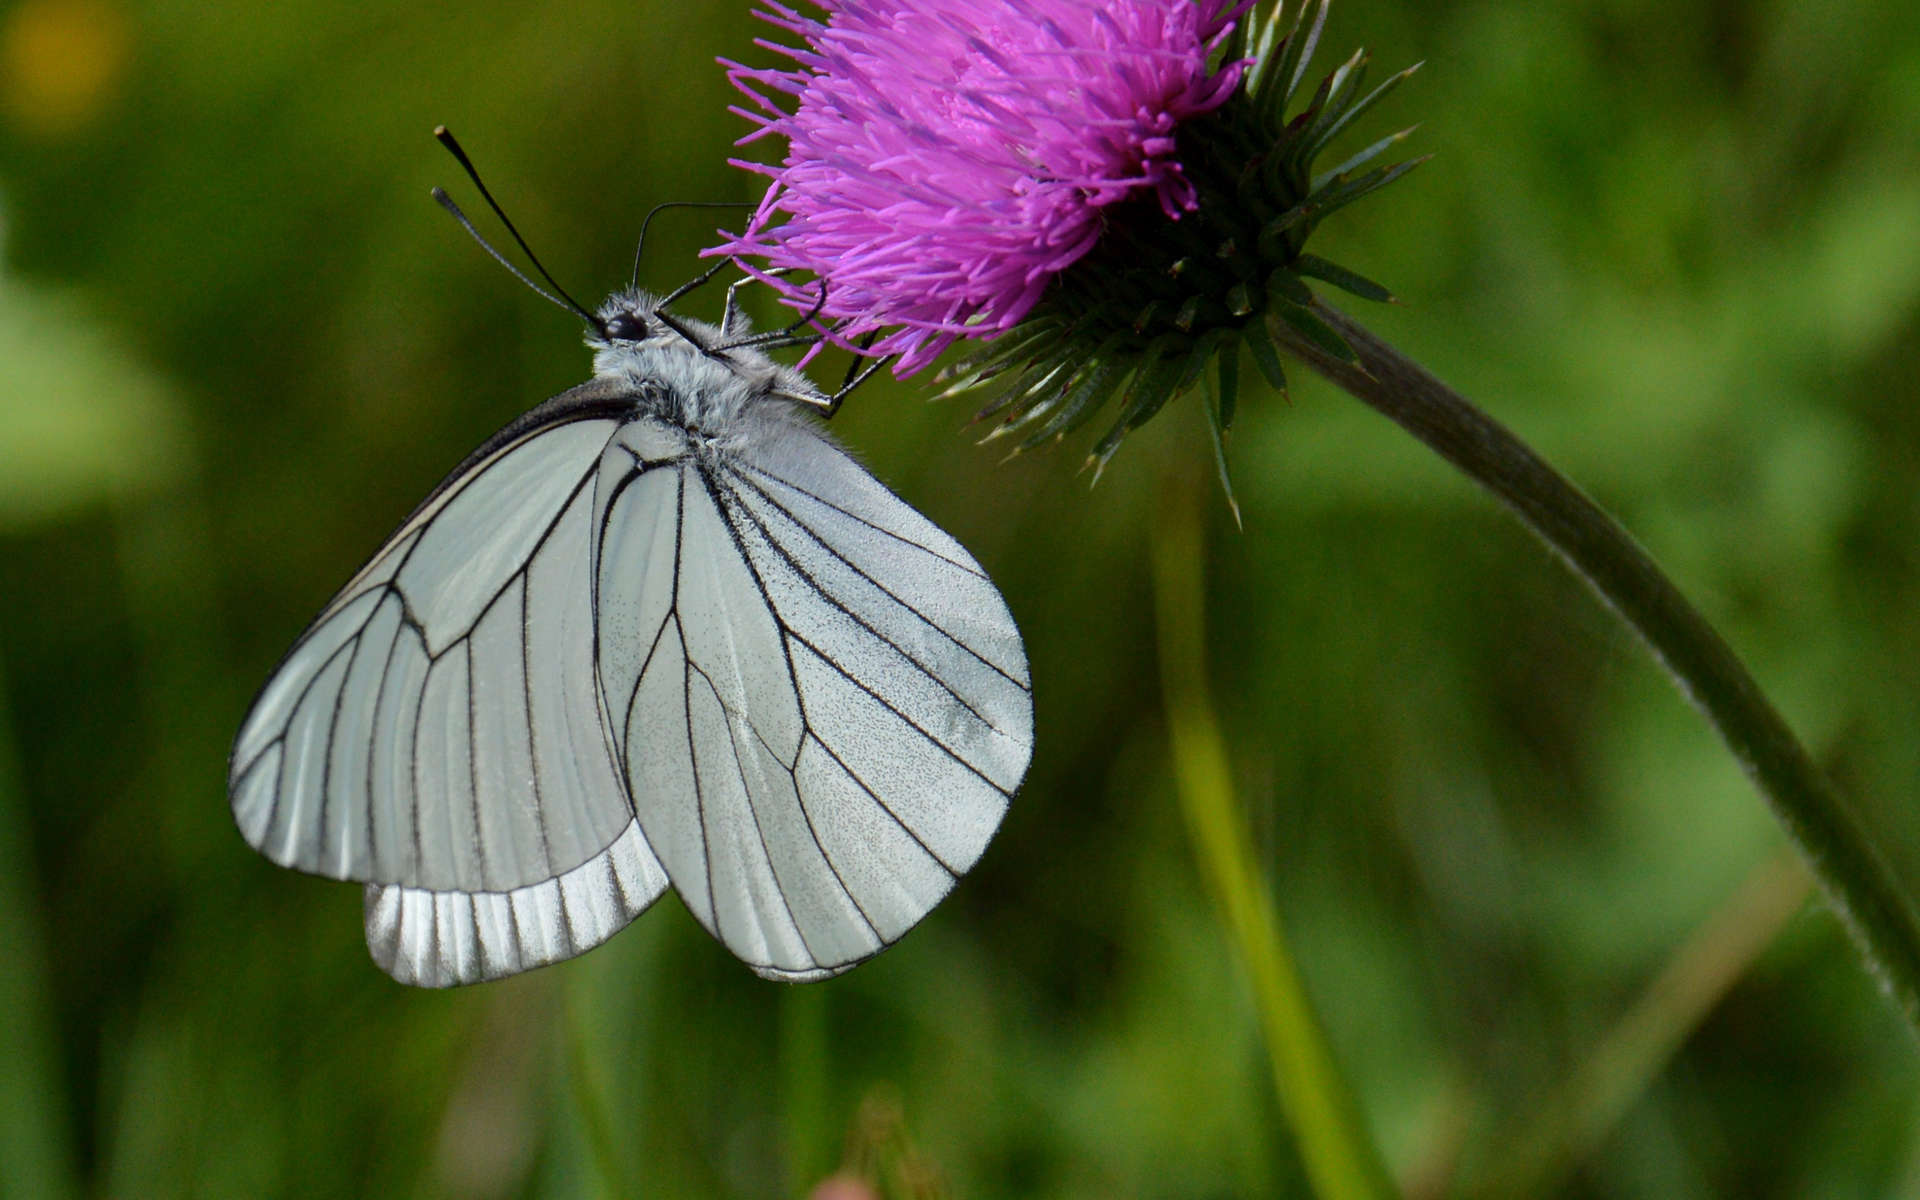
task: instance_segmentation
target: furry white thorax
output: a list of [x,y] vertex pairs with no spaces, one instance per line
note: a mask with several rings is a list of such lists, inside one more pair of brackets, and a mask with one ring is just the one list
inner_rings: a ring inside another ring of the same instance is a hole
[[626,386],[642,407],[666,420],[710,438],[725,439],[746,433],[742,416],[750,409],[769,404],[786,416],[827,401],[823,393],[800,370],[778,363],[757,348],[739,345],[751,332],[744,318],[736,317],[728,329],[674,313],[675,320],[698,340],[698,346],[654,316],[659,300],[646,292],[616,292],[596,313],[603,329],[624,323],[645,334],[632,340],[590,333],[585,341],[594,351],[595,376]]

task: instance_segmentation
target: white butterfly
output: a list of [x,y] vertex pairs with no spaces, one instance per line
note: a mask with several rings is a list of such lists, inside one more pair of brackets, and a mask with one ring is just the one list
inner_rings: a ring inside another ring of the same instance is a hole
[[366,884],[365,933],[374,960],[401,982],[437,987],[496,978],[577,955],[608,938],[672,885],[704,927],[762,976],[814,980],[846,970],[892,943],[929,911],[984,851],[1025,772],[1033,745],[1030,682],[1023,644],[1003,599],[972,556],[839,449],[802,411],[829,401],[800,371],[773,362],[730,304],[720,327],[671,316],[644,293],[619,294],[597,313],[593,379],[524,414],[458,466],[321,613],[268,680],[238,733],[228,775],[234,818],[248,841],[277,864]]

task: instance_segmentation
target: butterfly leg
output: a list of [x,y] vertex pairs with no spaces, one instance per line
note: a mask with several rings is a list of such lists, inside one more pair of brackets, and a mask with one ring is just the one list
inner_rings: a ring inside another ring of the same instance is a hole
[[[740,288],[757,280],[757,276],[747,275],[728,286],[721,324],[723,336],[729,339],[744,338],[748,335],[748,328],[737,302],[737,294]],[[778,277],[787,274],[792,268],[774,266],[759,273],[768,277]]]
[[[851,358],[840,388],[828,397],[822,416],[830,419],[837,411],[845,397],[865,382],[888,362],[891,356],[882,356],[869,359],[857,354]],[[864,351],[872,345],[879,331],[871,331],[859,341],[860,350]]]

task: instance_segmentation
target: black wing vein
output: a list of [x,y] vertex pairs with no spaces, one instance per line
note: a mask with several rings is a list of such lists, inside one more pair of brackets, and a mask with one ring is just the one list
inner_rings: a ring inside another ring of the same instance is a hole
[[988,576],[977,566],[956,561],[932,548],[915,541],[895,531],[879,525],[821,496],[809,489],[752,463],[741,463],[742,467],[806,496],[827,508],[888,537],[919,550],[975,577],[991,582]]
[[[906,647],[868,621],[830,591],[774,537],[766,524],[746,506],[738,505],[738,513],[759,532],[765,542],[815,594],[878,641],[896,652],[923,676],[963,707],[985,727],[1005,733],[946,681]],[[951,633],[847,560],[796,519],[795,523],[811,540],[892,601],[952,644],[1024,691],[1029,689],[958,640]],[[768,606],[784,631],[789,628],[785,617],[768,596]],[[760,580],[758,569],[753,567],[749,555],[749,567]],[[761,580],[763,597],[768,594]],[[740,541],[735,525],[736,543]]]
[[[818,963],[819,957],[808,941],[805,929],[793,910],[780,877],[774,857],[768,847],[753,789],[748,780],[732,730],[727,720],[730,715],[722,704],[718,689],[707,674],[689,660],[690,669],[699,674],[721,711],[726,744],[733,761],[735,774],[739,780],[747,811],[753,821],[756,837],[789,923],[812,959]],[[713,874],[710,866],[707,874],[711,891]],[[755,728],[754,736],[764,742]],[[716,909],[715,922],[718,926],[718,914]],[[743,721],[752,729],[751,723]],[[691,701],[688,709],[691,716]]]
[[[737,472],[742,482],[794,524],[808,539],[849,570],[898,605],[915,616],[959,649],[1021,690],[1031,692],[1030,684],[1020,680],[954,636],[952,632],[907,600],[900,596],[821,537],[815,529],[776,496],[754,481]],[[815,582],[810,574],[793,561],[785,547],[767,531],[765,524],[748,510],[747,515],[761,529],[767,540],[823,597],[850,616],[855,616]],[[977,571],[969,569],[936,552],[855,516],[863,524],[894,537],[905,544],[913,546],[935,558],[984,580],[986,576]]]
[[[716,932],[720,927],[720,918],[713,882],[713,861],[710,836],[707,828],[704,792],[701,777],[700,762],[694,741],[692,695],[692,675],[695,669],[690,656],[685,653],[685,635],[681,628],[680,639],[683,650],[683,670],[682,699],[690,774],[695,793],[697,823],[700,831],[702,859],[705,865],[704,878],[707,894],[707,910]],[[680,625],[677,613],[672,619],[678,629]]]
[[532,789],[536,831],[543,869],[551,874],[553,870],[553,857],[541,782],[542,773],[539,740],[534,733],[534,711],[530,649],[532,638],[530,614],[532,577],[530,571],[525,586],[521,588],[520,649],[522,684],[522,701],[527,720],[529,762],[532,768],[530,783]]
[[[810,837],[840,888],[875,938],[883,946],[889,944],[888,939],[883,936],[847,881],[825,845],[821,840],[811,814],[803,801],[796,804]],[[773,758],[787,768],[791,777],[797,768],[792,764],[786,764],[772,745],[767,742],[757,729],[748,722],[748,729]],[[883,805],[879,806],[905,832],[912,838],[913,833],[890,811]],[[799,791],[796,779],[795,795],[798,802]],[[812,730],[808,729],[807,734],[812,736]],[[796,763],[799,758],[796,751]],[[814,735],[816,741],[820,740]]]
[[920,725],[890,701],[860,679],[806,638],[788,629],[787,636],[807,648],[840,675],[921,736],[1002,796],[1011,797],[1012,791],[995,782],[960,754]]

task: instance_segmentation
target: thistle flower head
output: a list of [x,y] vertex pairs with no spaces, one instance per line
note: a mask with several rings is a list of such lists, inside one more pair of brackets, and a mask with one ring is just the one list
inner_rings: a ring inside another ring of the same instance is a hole
[[[780,167],[742,163],[776,181],[744,233],[719,249],[810,273],[828,284],[820,313],[844,340],[888,329],[871,351],[899,355],[898,373],[916,372],[958,337],[1004,332],[1031,310],[1055,275],[1093,249],[1107,205],[1147,194],[1171,220],[1196,206],[1195,188],[1183,175],[1173,135],[1179,123],[1220,106],[1238,84],[1243,63],[1209,67],[1209,57],[1241,0],[839,0],[822,23],[770,2],[764,18],[804,40],[804,48],[778,47],[798,65],[792,70],[756,70],[730,63],[730,76],[758,109],[744,114],[789,144]],[[783,283],[794,302],[809,308],[818,293]],[[790,114],[769,93],[795,98]]]
[[1267,323],[1280,320],[1331,353],[1351,358],[1351,349],[1314,312],[1309,277],[1376,300],[1390,298],[1384,287],[1303,250],[1318,222],[1417,165],[1368,166],[1410,130],[1377,141],[1328,171],[1314,172],[1315,157],[1413,70],[1409,68],[1364,93],[1365,52],[1344,61],[1289,115],[1326,17],[1328,0],[826,0],[820,21],[768,1],[763,17],[804,44],[772,47],[794,61],[791,70],[758,70],[728,63],[732,80],[754,103],[754,134],[786,139],[781,165],[740,164],[774,180],[746,229],[708,253],[733,255],[822,322],[830,339],[866,353],[897,355],[896,374],[913,374],[958,340],[981,340],[948,390],[998,389],[981,416],[999,415],[994,435],[1021,431],[1020,449],[1065,436],[1117,394],[1124,412],[1089,458],[1102,465],[1126,435],[1217,366],[1208,416],[1225,483],[1224,433],[1233,416],[1241,347],[1276,387],[1285,386]]

